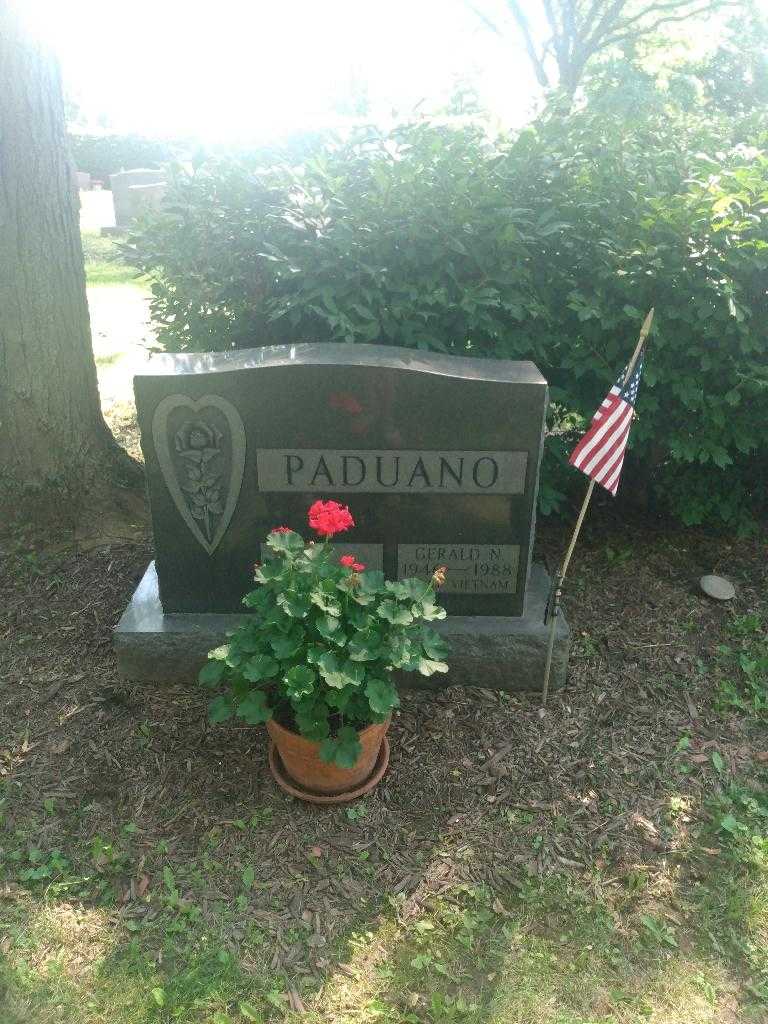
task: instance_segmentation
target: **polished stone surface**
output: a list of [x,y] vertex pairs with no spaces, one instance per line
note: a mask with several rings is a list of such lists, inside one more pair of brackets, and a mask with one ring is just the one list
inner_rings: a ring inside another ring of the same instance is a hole
[[384,571],[393,579],[405,564],[430,562],[432,552],[443,549],[451,580],[443,596],[450,615],[517,616],[524,614],[547,395],[547,383],[532,363],[462,358],[383,346],[310,344],[216,353],[155,356],[134,382],[147,474],[162,605],[167,613],[235,613],[251,584],[253,564],[265,535],[274,525],[287,525],[309,536],[305,513],[313,500],[337,498],[349,504],[358,526],[339,539],[353,555],[356,545],[382,545]]
[[[499,617],[451,616],[435,625],[450,642],[449,673],[424,679],[416,674],[401,673],[401,684],[440,688],[453,685],[471,685],[510,691],[541,689],[547,646],[548,630],[543,621],[550,580],[542,566],[534,565],[531,571],[526,615],[522,617]],[[244,614],[226,614],[198,613],[164,614],[160,601],[157,576],[152,562],[138,587],[129,606],[115,630],[114,641],[119,671],[130,679],[157,683],[194,682],[209,650],[223,643],[227,635],[243,619]],[[557,626],[551,680],[552,688],[563,686],[566,677],[570,634],[565,619],[561,615]]]

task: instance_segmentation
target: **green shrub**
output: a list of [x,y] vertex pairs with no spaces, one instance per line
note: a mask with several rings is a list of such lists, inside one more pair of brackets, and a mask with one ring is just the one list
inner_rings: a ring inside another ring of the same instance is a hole
[[735,141],[761,142],[757,127],[717,124],[653,106],[642,116],[603,110],[545,117],[513,138],[491,138],[481,126],[420,122],[385,133],[360,129],[346,140],[330,139],[299,165],[219,158],[191,173],[176,172],[164,214],[143,226],[131,241],[132,260],[154,278],[153,317],[167,349],[192,351],[306,341],[374,342],[486,357],[534,359],[551,382],[556,428],[548,446],[542,492],[544,510],[556,508],[578,475],[564,468],[567,449],[621,369],[649,305],[657,309],[625,485],[670,509],[685,522],[744,523],[767,496],[768,354],[765,272],[768,265],[768,157]]
[[70,148],[77,170],[90,173],[93,178],[101,181],[109,188],[109,176],[122,170],[138,168],[156,168],[174,158],[174,147],[169,143],[132,134],[128,135],[107,134],[101,135],[78,134],[72,133],[69,137]]

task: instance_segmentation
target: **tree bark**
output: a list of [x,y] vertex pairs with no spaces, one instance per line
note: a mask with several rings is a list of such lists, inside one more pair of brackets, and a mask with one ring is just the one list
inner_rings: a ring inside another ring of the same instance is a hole
[[8,488],[37,493],[52,488],[73,497],[87,490],[117,447],[102,417],[91,339],[79,221],[79,204],[74,169],[68,151],[59,67],[52,53],[23,26],[22,0],[0,0],[0,480]]

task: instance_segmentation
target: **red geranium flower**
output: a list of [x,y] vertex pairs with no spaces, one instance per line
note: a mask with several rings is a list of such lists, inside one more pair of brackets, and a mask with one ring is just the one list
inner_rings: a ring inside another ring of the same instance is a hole
[[289,532],[293,532],[290,527],[284,526],[279,526],[272,529],[271,532],[272,533],[284,534]]
[[308,515],[309,526],[322,536],[328,537],[347,530],[355,525],[354,520],[348,508],[334,501],[325,501],[319,500],[310,507]]
[[340,563],[345,567],[352,569],[353,572],[361,572],[365,570],[365,565],[356,561],[355,556],[351,555],[345,555],[340,558]]

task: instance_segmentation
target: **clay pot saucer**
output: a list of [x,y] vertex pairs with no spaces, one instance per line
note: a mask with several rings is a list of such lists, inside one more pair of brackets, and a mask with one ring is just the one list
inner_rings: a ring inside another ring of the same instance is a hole
[[389,763],[390,749],[388,739],[384,735],[379,753],[372,773],[363,783],[349,791],[336,794],[322,794],[303,788],[286,774],[280,755],[273,741],[269,743],[269,766],[277,784],[287,793],[301,800],[320,805],[331,805],[350,802],[364,796],[376,786],[386,772]]

